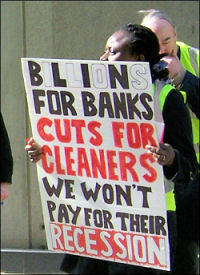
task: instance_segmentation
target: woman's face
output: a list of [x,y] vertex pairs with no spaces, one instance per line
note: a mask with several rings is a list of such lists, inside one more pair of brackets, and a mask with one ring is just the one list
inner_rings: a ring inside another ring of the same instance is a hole
[[128,34],[122,31],[117,31],[119,32],[115,32],[107,41],[104,54],[100,57],[100,60],[103,61],[137,61],[138,59],[137,57],[131,54],[131,50],[129,45],[128,43],[130,38],[126,35]]

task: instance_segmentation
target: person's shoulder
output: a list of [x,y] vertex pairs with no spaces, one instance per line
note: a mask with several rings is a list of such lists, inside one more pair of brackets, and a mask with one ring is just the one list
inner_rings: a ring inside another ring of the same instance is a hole
[[176,103],[176,106],[178,102],[182,104],[184,104],[184,98],[182,92],[171,85],[170,84],[171,89],[166,99],[172,103]]
[[192,49],[196,51],[199,51],[199,49],[193,46],[188,44],[188,43],[181,41],[177,41],[176,44],[178,46],[181,48],[188,48]]

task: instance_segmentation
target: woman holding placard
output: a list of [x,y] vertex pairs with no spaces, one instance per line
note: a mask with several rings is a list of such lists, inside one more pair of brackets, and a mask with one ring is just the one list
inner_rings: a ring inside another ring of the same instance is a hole
[[[165,125],[165,130],[163,140],[157,148],[149,145],[145,146],[149,153],[153,155],[159,164],[163,166],[164,174],[166,178],[175,184],[174,190],[172,188],[166,192],[169,234],[171,266],[171,271],[173,274],[173,259],[175,251],[176,237],[176,221],[174,192],[180,188],[186,186],[196,172],[196,160],[192,140],[192,130],[189,115],[182,98],[181,94],[165,82],[168,76],[168,71],[166,68],[166,63],[161,61],[162,55],[159,55],[159,46],[158,41],[154,33],[149,29],[140,25],[129,24],[115,32],[111,35],[107,41],[105,51],[99,60],[104,61],[145,61],[149,62],[154,90],[154,100],[158,99],[162,90],[163,96],[163,104],[162,108],[155,106],[154,112]],[[66,254],[60,270],[73,274],[109,274],[162,274],[170,272],[155,269],[94,259]],[[42,156],[42,152],[31,138],[25,148],[32,162],[37,162]]]

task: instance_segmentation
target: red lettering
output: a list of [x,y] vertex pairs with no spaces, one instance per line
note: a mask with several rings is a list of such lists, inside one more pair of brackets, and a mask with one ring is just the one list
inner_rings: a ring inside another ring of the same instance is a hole
[[41,138],[46,141],[52,141],[54,140],[54,136],[53,135],[49,133],[49,134],[45,132],[44,128],[47,127],[51,127],[53,123],[52,122],[50,119],[46,118],[40,118],[37,123],[37,130]]
[[141,166],[145,168],[150,174],[147,174],[143,175],[143,178],[148,182],[154,182],[157,178],[157,173],[155,169],[151,166],[149,165],[148,160],[152,163],[154,163],[156,161],[153,156],[147,153],[145,153],[140,156],[140,162]]
[[127,123],[127,133],[128,143],[131,148],[140,148],[141,146],[141,142],[140,131],[137,123]]
[[65,170],[64,169],[63,170],[61,166],[60,151],[60,147],[58,146],[54,146],[55,158],[56,166],[56,170],[58,174],[63,174],[63,175],[65,174]]
[[75,162],[76,161],[72,158],[71,157],[71,153],[73,152],[73,148],[71,147],[66,147],[64,148],[65,152],[65,157],[66,161],[67,173],[65,174],[70,175],[71,175],[75,176],[76,174],[76,170],[75,172],[72,168],[72,166]]
[[107,151],[107,159],[108,165],[109,179],[112,180],[118,180],[118,176],[115,173],[114,169],[117,168],[117,164],[114,160],[115,155],[116,157],[116,152],[114,151]]
[[87,177],[91,177],[91,171],[90,173],[89,163],[88,161],[86,152],[84,148],[79,148],[77,149],[78,157],[78,161],[77,159],[78,163],[78,176],[83,176],[82,170],[84,169],[86,173]]
[[142,123],[140,124],[140,128],[142,140],[142,143],[144,149],[147,144],[154,146],[158,145],[157,144],[154,138],[153,137],[154,129],[152,125],[148,123]]
[[51,156],[53,155],[51,149],[46,145],[45,144],[42,148],[43,154],[41,161],[42,162],[42,166],[45,171],[45,172],[50,174],[53,173],[54,167],[54,163],[52,162],[51,161],[48,165],[47,159],[47,155]]
[[101,127],[101,123],[94,121],[92,121],[88,123],[88,129],[95,137],[96,138],[92,137],[91,137],[89,141],[90,141],[90,143],[96,146],[100,146],[102,144],[103,140],[103,139],[100,133],[95,130],[96,127],[100,128]]
[[[138,182],[139,180],[138,176],[136,172],[133,168],[136,162],[136,158],[132,153],[128,152],[119,152],[119,159],[120,165],[121,179],[125,181],[127,181],[127,171],[129,171],[131,175],[134,182]],[[127,159],[129,160],[126,160]]]
[[[80,148],[66,147],[62,147],[54,145],[52,150],[47,144],[42,147],[44,154],[42,158],[42,166],[45,172],[50,174],[55,172],[61,175],[67,175],[85,177],[92,178],[99,178],[113,180],[117,181],[121,180],[124,181],[128,181],[130,177],[135,182],[139,182],[139,177],[143,177],[146,181],[150,183],[154,182],[157,178],[157,172],[153,165],[156,161],[152,155],[148,153],[142,153],[138,159],[133,153],[125,151],[106,150],[100,149],[101,150],[91,149]],[[136,164],[140,165],[144,170],[144,172],[139,173]]]
[[97,156],[96,151],[93,149],[90,150],[91,160],[92,170],[93,176],[94,178],[98,178],[98,170],[100,173],[102,178],[106,179],[107,178],[106,171],[106,166],[104,152],[103,150],[99,150],[100,160],[100,162]]
[[113,135],[114,143],[116,147],[120,147],[120,148],[122,147],[122,143],[121,140],[124,136],[122,131],[119,130],[124,129],[124,123],[122,122],[112,122],[112,127]]
[[77,143],[82,144],[84,144],[84,140],[82,134],[82,128],[85,127],[85,121],[83,120],[72,120],[71,124],[73,128],[74,126],[76,130],[76,139]]
[[64,134],[62,134],[61,125],[61,121],[60,119],[54,119],[55,127],[56,134],[58,139],[60,142],[64,142],[68,143],[71,142],[71,133],[70,120],[66,119],[61,120],[64,121],[63,122],[64,130]]
[[[155,146],[157,144],[153,136],[154,132],[154,129],[152,125],[148,123],[140,123],[142,124],[136,123],[131,122],[126,124],[126,130],[127,134],[126,134],[129,147],[137,149],[143,146],[144,149],[147,144],[149,144]],[[117,147],[121,148],[123,147],[122,140],[124,137],[123,129],[125,128],[124,123],[120,122],[112,122],[112,126],[114,145]]]

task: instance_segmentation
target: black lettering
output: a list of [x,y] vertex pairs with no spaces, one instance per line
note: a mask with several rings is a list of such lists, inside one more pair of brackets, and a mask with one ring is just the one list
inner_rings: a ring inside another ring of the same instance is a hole
[[93,201],[96,201],[98,196],[99,191],[101,187],[102,186],[97,183],[96,184],[95,190],[94,191],[91,189],[87,190],[86,187],[86,183],[84,182],[82,183],[81,184],[82,191],[85,197],[85,199],[88,201],[92,196]]
[[127,213],[120,212],[116,212],[116,217],[119,218],[117,217],[121,218],[121,230],[126,231],[127,231],[127,227],[126,224],[125,219],[128,219],[129,218],[129,214]]
[[134,232],[140,232],[140,216],[139,214],[135,214],[134,216],[134,214],[130,214],[130,230]]
[[132,206],[131,199],[131,186],[125,186],[126,190],[125,192],[120,185],[116,185],[116,199],[117,205],[122,205],[121,198],[122,196],[125,199],[126,203],[128,206]]
[[89,220],[91,217],[92,209],[88,208],[84,208],[85,220],[85,225],[90,226],[91,225]]
[[68,198],[75,199],[75,195],[71,195],[73,194],[73,187],[72,189],[71,185],[74,184],[74,180],[64,180],[65,182],[66,193],[65,198]]
[[73,215],[72,222],[71,220],[72,224],[76,224],[78,216],[81,210],[81,207],[76,207],[75,211],[71,206],[72,205],[67,205],[68,208]]
[[147,223],[148,219],[148,216],[146,215],[141,215],[141,219],[140,217],[141,221],[141,232],[144,233],[148,233]]
[[81,68],[83,81],[83,84],[85,88],[89,88],[91,87],[89,74],[88,65],[89,64],[81,64]]
[[[75,99],[72,93],[65,91],[60,91],[61,100],[62,104],[63,111],[63,115],[68,115],[68,109],[70,110],[72,115],[76,116],[77,114],[77,113],[74,107],[73,108],[73,104],[75,100]],[[68,102],[67,100],[68,97]]]
[[42,76],[38,73],[41,71],[41,68],[39,64],[35,62],[31,61],[28,61],[29,73],[30,75],[31,85],[36,86],[40,86],[43,82]]
[[148,192],[152,192],[151,189],[151,187],[142,186],[138,186],[137,189],[137,191],[141,191],[143,195],[143,203],[142,207],[147,208],[149,208],[148,200],[147,198],[147,194]]
[[164,217],[160,216],[156,216],[155,219],[155,223],[156,233],[157,235],[161,235],[162,234],[164,236],[166,236],[166,231],[164,227],[165,223],[165,221]]
[[148,103],[148,102],[152,102],[152,98],[149,94],[145,93],[144,93],[140,95],[140,100],[143,105],[145,108],[147,112],[142,112],[143,118],[145,118],[147,120],[151,120],[153,117],[153,112],[151,108]]
[[97,113],[97,109],[94,104],[95,98],[93,94],[89,92],[82,92],[82,102],[83,104],[84,116],[95,116]]
[[45,91],[43,90],[32,90],[33,94],[33,96],[35,111],[38,114],[42,113],[41,112],[40,108],[45,106],[44,101],[42,101],[38,98],[41,96],[45,96]]
[[114,118],[114,113],[111,101],[110,94],[108,93],[100,93],[99,104],[99,115],[100,117],[104,117],[105,113],[104,115],[105,110],[107,110],[109,118]]
[[[49,111],[51,114],[55,114],[60,115],[62,113],[60,101],[59,94],[57,91],[49,90],[48,89],[47,94],[49,107]],[[55,100],[52,99],[54,98]]]
[[108,65],[110,80],[111,88],[116,88],[116,79],[118,80],[120,84],[123,89],[129,89],[128,76],[127,70],[127,66],[126,65],[122,65],[120,66],[121,70],[121,75],[114,65]]
[[97,228],[98,227],[102,228],[103,226],[103,221],[102,214],[101,210],[97,209],[96,208],[93,212],[94,224]]
[[66,86],[66,81],[65,79],[61,79],[60,76],[59,72],[58,63],[52,63],[51,66],[52,64],[52,69],[54,84],[54,86],[59,87],[66,87],[67,85]]
[[104,224],[104,228],[109,228],[113,229],[114,228],[112,222],[110,221],[112,217],[111,213],[109,211],[105,210],[103,210]]
[[59,178],[58,179],[58,183],[56,188],[53,184],[52,188],[49,184],[47,177],[43,177],[45,178],[42,178],[43,183],[48,195],[51,197],[53,194],[58,198],[59,198],[63,185],[63,180]]
[[139,109],[135,106],[138,101],[138,94],[136,94],[132,99],[132,94],[128,93],[127,96],[127,100],[129,115],[129,119],[133,119],[135,118],[134,113],[141,119],[141,114]]
[[117,93],[113,93],[114,104],[115,110],[115,116],[116,118],[120,118],[120,113],[121,113],[123,118],[128,118],[126,102],[126,98],[124,93],[120,93],[120,100],[118,95]]
[[150,234],[154,234],[155,230],[154,216],[149,216],[149,232]]
[[47,205],[49,213],[50,220],[53,222],[55,221],[53,214],[53,212],[56,208],[56,204],[52,201],[47,201]]
[[68,212],[66,207],[65,204],[61,204],[59,205],[58,214],[58,222],[62,223],[64,219],[65,224],[66,223],[69,223],[70,222]]
[[104,184],[102,190],[103,194],[103,198],[106,203],[108,204],[112,204],[114,200],[114,193],[112,185],[108,184]]

